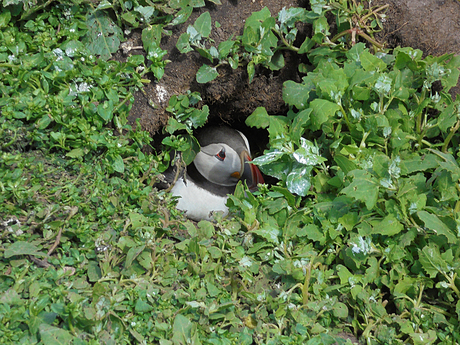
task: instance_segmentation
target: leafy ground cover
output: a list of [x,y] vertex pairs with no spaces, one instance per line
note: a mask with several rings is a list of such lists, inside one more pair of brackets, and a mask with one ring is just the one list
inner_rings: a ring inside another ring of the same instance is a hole
[[[257,193],[251,194],[241,184],[228,202],[234,217],[196,224],[181,217],[168,193],[153,187],[171,161],[170,149],[182,151],[184,160],[190,161],[197,149],[192,130],[205,124],[209,108],[197,108],[201,95],[193,93],[171,97],[169,109],[171,116],[162,152],[146,155],[142,149],[153,144],[150,136],[139,128],[132,129],[126,122],[134,90],[142,88],[147,72],[160,79],[166,62],[159,42],[172,26],[183,23],[196,7],[205,6],[204,1],[134,2],[3,3],[0,18],[1,117],[0,202],[1,257],[0,264],[0,343],[101,344],[148,343],[173,344],[350,344],[342,332],[355,334],[366,344],[454,344],[460,342],[459,261],[460,253],[458,131],[460,124],[460,101],[453,101],[447,91],[458,82],[460,58],[451,55],[422,58],[421,51],[403,47],[387,52],[373,39],[386,8],[368,8],[349,1],[311,1],[311,9],[291,8],[274,15],[265,9],[247,18],[244,34],[214,47],[207,38],[212,27],[207,14],[199,17],[177,44],[184,54],[194,50],[209,60],[196,75],[199,83],[219,78],[220,65],[247,69],[249,83],[260,65],[273,71],[283,67],[283,49],[307,56],[309,63],[297,67],[305,74],[301,82],[288,81],[280,91],[291,110],[285,115],[272,115],[259,107],[246,121],[247,126],[267,129],[270,142],[265,153],[253,161],[264,173],[279,180],[275,186],[262,185]],[[146,56],[136,55],[121,63],[108,59],[123,39],[122,25],[141,29]],[[297,22],[311,25],[313,35],[297,43]]]

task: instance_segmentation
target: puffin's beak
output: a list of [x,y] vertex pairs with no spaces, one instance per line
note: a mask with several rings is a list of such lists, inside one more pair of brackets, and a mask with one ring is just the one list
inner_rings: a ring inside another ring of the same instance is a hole
[[243,151],[240,156],[242,169],[240,172],[235,172],[231,174],[231,176],[242,180],[246,180],[250,191],[254,191],[257,190],[257,185],[260,183],[264,183],[263,177],[260,171],[256,165],[249,163],[251,159],[247,151]]

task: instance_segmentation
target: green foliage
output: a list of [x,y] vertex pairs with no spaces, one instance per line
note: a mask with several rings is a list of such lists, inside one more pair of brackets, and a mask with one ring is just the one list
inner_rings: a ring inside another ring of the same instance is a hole
[[[182,152],[182,158],[187,165],[191,163],[200,149],[199,143],[193,135],[193,130],[204,125],[207,120],[209,113],[209,108],[206,104],[200,109],[194,107],[202,100],[199,92],[189,92],[185,95],[173,95],[169,101],[169,106],[165,109],[173,115],[168,119],[168,123],[165,129],[171,135],[163,139],[162,144],[176,151]],[[186,134],[174,134],[176,131],[186,131]]]
[[102,59],[106,59],[110,58],[112,53],[115,53],[118,49],[120,44],[120,40],[124,38],[121,29],[103,12],[97,10],[87,18],[86,22],[88,29],[88,31],[83,42],[92,53],[99,55]]
[[264,108],[258,108],[246,121],[246,125],[265,128],[268,127],[270,142],[270,149],[265,152],[263,156],[258,157],[253,160],[254,164],[259,165],[264,173],[286,182],[286,186],[290,192],[302,196],[306,196],[312,184],[310,174],[314,166],[322,163],[326,161],[319,153],[318,148],[310,141],[302,137],[304,131],[304,127],[309,120],[311,109],[306,110],[298,114],[290,112],[287,117],[283,116],[269,116]]
[[[194,50],[214,64],[214,68],[203,64],[196,76],[197,83],[206,83],[218,77],[217,68],[223,65],[229,65],[234,69],[245,64],[250,84],[253,80],[255,72],[255,66],[259,65],[274,71],[281,69],[285,64],[282,51],[287,49],[302,54],[309,53],[315,46],[316,59],[321,58],[327,47],[342,48],[356,44],[356,34],[372,44],[376,50],[384,47],[373,39],[373,33],[378,31],[381,26],[381,19],[386,16],[381,12],[389,6],[364,8],[351,2],[351,8],[348,8],[349,1],[324,0],[312,2],[311,12],[303,8],[283,8],[278,14],[276,18],[272,16],[268,8],[264,7],[261,11],[252,13],[245,21],[243,35],[220,43],[217,48],[212,45],[213,41],[208,37],[212,29],[211,19],[208,12],[203,13],[178,39],[176,46],[181,53],[187,53]],[[311,24],[313,29],[313,37],[306,37],[299,48],[294,45],[298,31],[296,26],[298,22]],[[330,28],[327,18],[328,13],[336,16],[337,26],[340,31],[336,36],[331,37]],[[302,72],[309,68],[302,63],[298,68]],[[351,41],[346,39],[347,35],[351,36]]]
[[[208,49],[206,43],[213,26],[209,14],[203,13],[178,41],[179,50],[196,50],[211,62],[202,67],[196,78],[203,83],[215,79],[219,64],[227,63],[235,69],[243,61],[251,79],[258,64],[274,70],[283,66],[282,49],[288,49],[306,55],[311,64],[298,66],[305,73],[301,82],[286,81],[281,95],[290,109],[286,116],[270,115],[260,107],[246,120],[247,125],[268,130],[269,148],[252,162],[279,181],[274,186],[262,185],[253,195],[241,183],[227,202],[234,217],[196,224],[185,220],[175,208],[171,195],[152,187],[170,159],[168,149],[182,151],[185,162],[190,162],[199,148],[192,131],[205,124],[210,111],[197,92],[172,96],[167,110],[172,114],[166,129],[165,152],[145,155],[141,149],[150,143],[150,136],[138,128],[134,132],[126,122],[133,91],[142,87],[147,71],[161,79],[165,62],[160,42],[168,27],[185,22],[194,8],[204,6],[203,0],[174,0],[147,2],[66,3],[53,6],[20,1],[4,3],[0,15],[0,81],[1,97],[0,141],[0,343],[68,343],[253,344],[351,344],[338,336],[343,331],[356,334],[366,344],[459,344],[460,290],[460,186],[459,148],[460,100],[453,100],[447,91],[458,82],[460,59],[451,55],[422,58],[422,52],[408,47],[374,54],[361,43],[353,42],[353,37],[364,39],[378,50],[371,33],[379,29],[382,8],[366,9],[356,2],[317,0],[310,2],[311,10],[296,8],[283,9],[275,19],[266,8],[247,17],[243,35]],[[121,24],[140,29],[147,56],[131,56],[124,65],[107,59],[117,48]],[[296,48],[297,22],[310,24],[313,32]],[[335,17],[338,34],[330,38],[330,19]],[[99,34],[92,20],[102,26]]]
[[[272,269],[279,274],[292,276],[301,290],[303,303],[310,309],[309,299],[318,297],[322,290],[316,285],[323,281],[324,271],[334,265],[340,281],[327,283],[322,291],[330,296],[347,296],[347,308],[353,310],[355,326],[359,328],[368,342],[385,344],[398,342],[443,343],[448,339],[459,339],[458,327],[460,238],[458,232],[459,224],[460,198],[458,152],[459,100],[453,101],[448,90],[458,82],[460,59],[451,55],[422,58],[421,51],[408,48],[397,48],[391,53],[371,54],[362,42],[345,51],[338,47],[313,49],[307,54],[315,66],[297,83],[288,80],[283,87],[283,98],[291,109],[287,116],[271,116],[263,109],[257,109],[245,122],[250,126],[268,128],[270,141],[269,148],[253,162],[260,166],[263,172],[280,180],[278,188],[287,188],[282,197],[288,192],[302,196],[309,195],[312,199],[303,199],[299,206],[286,203],[284,209],[271,204],[280,204],[273,189],[262,190],[258,198],[248,197],[242,203],[243,191],[231,198],[231,205],[254,238],[253,242],[259,257],[283,243],[288,255],[279,255]],[[308,259],[303,267],[318,275],[316,279],[309,278],[291,261],[304,255]],[[295,185],[288,176],[293,163],[307,162],[304,170],[295,171]],[[449,331],[434,326],[435,319],[443,320]],[[325,167],[319,153],[329,158]],[[440,309],[432,301],[445,301]],[[305,138],[315,138],[316,146]],[[265,245],[259,249],[257,239]]]

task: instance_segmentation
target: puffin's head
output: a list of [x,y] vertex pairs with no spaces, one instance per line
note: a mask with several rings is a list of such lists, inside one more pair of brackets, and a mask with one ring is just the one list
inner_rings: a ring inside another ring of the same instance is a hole
[[228,128],[224,127],[222,128],[215,128],[213,132],[207,131],[213,135],[206,137],[206,132],[202,136],[201,149],[195,158],[194,162],[195,166],[202,176],[213,183],[224,186],[235,186],[239,180],[245,180],[251,190],[255,190],[258,183],[265,183],[258,167],[250,163],[251,159],[249,145],[246,137],[241,132]]

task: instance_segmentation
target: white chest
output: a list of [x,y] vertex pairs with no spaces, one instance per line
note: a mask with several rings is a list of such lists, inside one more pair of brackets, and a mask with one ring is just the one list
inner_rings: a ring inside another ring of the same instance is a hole
[[178,196],[182,197],[178,201],[177,207],[178,209],[186,212],[187,217],[195,221],[204,220],[212,220],[212,212],[221,211],[226,215],[228,214],[228,207],[226,206],[227,196],[219,196],[212,194],[206,190],[199,187],[190,180],[188,180],[186,185],[181,177],[175,184],[171,191],[174,196]]

